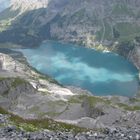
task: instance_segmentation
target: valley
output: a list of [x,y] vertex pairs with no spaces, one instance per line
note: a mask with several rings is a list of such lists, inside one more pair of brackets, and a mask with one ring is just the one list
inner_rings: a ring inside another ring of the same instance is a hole
[[131,97],[137,94],[139,85],[139,78],[137,69],[130,63],[120,56],[112,53],[104,53],[96,51],[92,49],[88,49],[83,46],[78,46],[71,44],[64,43],[60,43],[56,41],[45,41],[40,47],[29,49],[18,49],[16,50],[22,52],[31,66],[32,66],[42,73],[46,74],[52,77],[56,80],[63,85],[68,86],[73,86],[81,88],[90,91],[93,95],[102,96],[111,95],[115,95],[126,96]]
[[[137,54],[137,58],[135,58],[135,50],[139,50],[139,7],[138,9],[139,1],[135,0],[133,3],[131,0],[115,1],[104,1],[89,0],[85,2],[81,0],[73,1],[70,2],[61,0],[61,3],[59,3],[55,0],[50,1],[46,0],[41,1],[37,0],[36,1],[24,2],[24,0],[17,1],[11,0],[11,4],[9,8],[6,9],[0,13],[0,28],[1,32],[0,35],[0,43],[8,42],[24,47],[37,47],[45,40],[56,40],[65,42],[69,42],[78,44],[93,48],[100,51],[111,51],[121,55],[132,62],[139,70],[139,54]],[[79,5],[76,3],[82,3]]]
[[139,8],[140,4],[140,0],[70,0],[4,0],[0,0],[0,30],[0,139],[12,140],[17,139],[32,139],[36,140],[41,139],[79,140],[114,139],[119,140],[126,139],[131,139],[140,140],[140,104],[139,81],[140,59],[140,12]]

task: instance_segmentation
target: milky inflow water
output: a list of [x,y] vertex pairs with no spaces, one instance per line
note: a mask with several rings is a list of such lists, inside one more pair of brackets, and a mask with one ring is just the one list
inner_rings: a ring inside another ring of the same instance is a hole
[[55,79],[60,83],[67,86],[74,86],[79,87],[83,89],[89,90],[91,92],[96,95],[115,95],[132,96],[137,93],[138,87],[138,72],[136,68],[122,57],[114,54],[112,53],[102,53],[97,51],[74,45],[55,42],[48,41],[48,42],[43,43],[40,47],[32,49],[23,49],[21,50],[27,59],[30,64],[38,70],[43,73],[51,76]]

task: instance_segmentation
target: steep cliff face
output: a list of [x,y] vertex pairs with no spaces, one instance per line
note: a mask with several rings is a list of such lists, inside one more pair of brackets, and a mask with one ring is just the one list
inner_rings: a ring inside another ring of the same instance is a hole
[[[135,65],[138,70],[140,70],[140,47],[136,47],[131,51],[130,52],[128,56],[128,59]],[[139,80],[140,78],[140,72],[139,74]]]
[[9,7],[13,7],[13,9],[16,9],[20,7],[20,8],[25,10],[29,9],[32,10],[30,9],[35,9],[45,7],[47,7],[48,3],[50,0],[1,0],[0,2],[1,6],[0,11],[2,11],[7,8]]

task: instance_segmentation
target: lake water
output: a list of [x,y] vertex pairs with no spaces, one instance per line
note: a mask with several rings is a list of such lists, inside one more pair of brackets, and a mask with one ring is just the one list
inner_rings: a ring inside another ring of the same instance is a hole
[[21,49],[20,51],[24,54],[31,66],[32,66],[42,73],[52,76],[55,79],[60,83],[66,86],[74,86],[79,87],[83,89],[89,90],[91,92],[96,95],[115,95],[132,96],[137,93],[138,87],[138,72],[136,68],[129,62],[122,57],[118,55],[111,53],[104,53],[78,46],[56,42],[46,41],[48,42],[43,43],[40,47],[32,49]]

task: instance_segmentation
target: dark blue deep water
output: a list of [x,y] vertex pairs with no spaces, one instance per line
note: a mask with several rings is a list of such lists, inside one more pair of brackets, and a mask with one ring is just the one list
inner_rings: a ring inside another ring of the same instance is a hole
[[129,62],[122,57],[112,53],[104,53],[89,49],[83,47],[77,46],[70,44],[65,44],[57,42],[48,41],[44,43],[39,47],[32,49],[25,49],[19,50],[24,54],[31,66],[35,67],[39,71],[43,73],[51,76],[55,79],[60,83],[67,86],[69,85],[79,87],[90,91],[96,95],[115,95],[132,96],[137,93],[138,87],[138,72],[136,68]]

